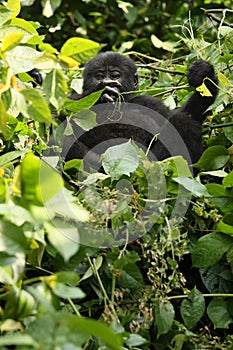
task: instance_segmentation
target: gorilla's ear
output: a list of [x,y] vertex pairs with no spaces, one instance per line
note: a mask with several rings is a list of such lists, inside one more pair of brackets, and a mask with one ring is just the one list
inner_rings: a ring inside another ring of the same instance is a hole
[[139,77],[138,79],[138,75],[139,74],[135,73],[134,78],[134,85],[136,90],[138,86]]

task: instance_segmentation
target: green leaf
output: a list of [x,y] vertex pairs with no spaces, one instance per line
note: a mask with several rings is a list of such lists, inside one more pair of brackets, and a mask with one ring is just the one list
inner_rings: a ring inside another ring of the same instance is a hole
[[[30,22],[22,18],[15,18],[11,20],[11,25],[14,25],[19,27],[17,28],[22,28],[26,30],[26,31],[39,37],[39,35],[35,27],[35,22]],[[40,25],[37,26],[40,27]]]
[[213,323],[214,324],[214,328],[221,328],[225,329],[229,328],[229,324],[233,323],[233,319],[228,310],[226,301],[224,299],[220,298],[214,298],[209,304],[207,309],[207,313],[210,319]]
[[224,131],[223,129],[225,135],[229,141],[230,140],[233,144],[233,126],[228,126],[224,127]]
[[45,93],[46,97],[54,107],[58,110],[62,107],[64,102],[66,98],[66,94],[67,86],[65,79],[61,71],[57,69],[53,69],[52,71],[47,74],[43,82],[43,87],[42,85],[43,90]]
[[99,321],[91,320],[92,319],[80,318],[76,317],[75,319],[75,323],[79,329],[89,334],[91,334],[95,337],[99,338],[113,349],[120,350],[122,345],[121,336],[117,334],[114,333],[112,329],[108,327],[104,324]]
[[72,116],[72,121],[74,122],[84,130],[87,131],[93,128],[97,125],[96,118],[96,113],[90,110],[83,110]]
[[169,332],[172,326],[175,314],[175,312],[173,306],[170,302],[160,301],[158,301],[155,306],[155,317],[157,329],[157,338],[161,335]]
[[6,7],[12,11],[13,11],[10,17],[11,18],[16,17],[19,13],[21,8],[20,4],[20,0],[7,0]]
[[224,147],[220,145],[215,145],[217,146],[213,146],[206,149],[199,160],[194,166],[205,170],[214,170],[218,169],[222,167],[227,163],[230,158],[230,156],[228,150]]
[[144,285],[143,277],[140,270],[136,264],[129,264],[125,266],[124,265],[124,269],[120,277],[118,278],[118,282],[121,287],[126,288],[131,288],[129,289],[136,288],[142,288]]
[[233,235],[233,225],[230,225],[224,222],[225,221],[220,221],[217,225],[217,230],[221,232],[226,234]]
[[205,186],[198,181],[193,179],[187,178],[189,177],[183,177],[183,176],[181,177],[173,178],[173,180],[181,185],[195,196],[198,197],[205,195],[203,196],[209,197],[210,195],[207,190]]
[[147,340],[138,334],[130,334],[129,338],[126,342],[127,346],[131,347],[129,348],[134,348],[142,345],[148,342],[147,341]]
[[220,83],[227,87],[231,86],[230,82],[228,80],[226,76],[225,78],[225,75],[219,71],[217,72],[218,78]]
[[[103,259],[102,255],[98,255],[97,259],[94,259],[93,262],[94,265],[97,272],[99,270],[103,263]],[[90,266],[80,280],[81,281],[82,281],[89,278],[90,277],[94,274],[94,272],[92,268]]]
[[12,13],[12,11],[8,9],[4,6],[1,6],[0,4],[0,26],[2,26],[10,17]]
[[33,338],[33,337],[27,334],[18,334],[12,333],[9,335],[2,335],[0,338],[0,346],[28,346],[32,348],[30,349],[38,349],[39,345],[38,344]]
[[80,62],[85,63],[95,56],[99,51],[101,47],[99,43],[93,41],[88,39],[74,37],[69,39],[68,39],[62,47],[61,50],[61,55],[71,56],[75,59]]
[[53,15],[55,11],[60,5],[62,0],[42,0],[41,2],[43,9],[43,16],[44,16],[48,18],[52,16],[54,16]]
[[48,238],[50,242],[56,249],[64,259],[65,261],[69,261],[69,260],[79,249],[79,235],[77,229],[75,226],[65,222],[61,220],[55,219],[52,224],[47,222],[44,224],[46,231],[47,229]]
[[64,108],[69,111],[76,113],[90,108],[98,101],[103,91],[104,90],[99,90],[101,91],[94,92],[87,96],[79,100],[69,100],[65,103]]
[[20,253],[26,253],[28,250],[28,242],[21,228],[9,222],[0,221],[0,251],[5,252],[12,255]]
[[223,183],[224,188],[232,188],[233,186],[233,171],[230,173],[224,178],[222,183]]
[[164,42],[162,41],[157,37],[153,34],[152,33],[151,38],[152,44],[157,48],[161,48],[167,51],[172,52],[176,52],[177,50],[176,48],[177,44],[176,42],[164,41]]
[[42,205],[57,195],[64,185],[63,180],[60,174],[46,163],[38,158],[32,153],[28,153],[24,158],[21,165],[21,180],[22,194],[24,199],[29,203],[37,205]]
[[0,132],[2,132],[3,136],[7,135],[7,129],[8,115],[6,111],[6,108],[3,101],[2,100],[1,98],[0,103],[0,117],[1,115],[0,122]]
[[187,328],[189,329],[193,329],[200,320],[204,313],[205,309],[205,300],[202,294],[195,288],[190,292],[190,293],[187,299],[184,299],[181,304],[181,315]]
[[[47,103],[46,102],[40,93],[40,92],[35,89],[29,88],[21,91],[22,94],[25,98],[27,102],[27,114],[24,116],[42,123],[51,124],[52,122],[52,118],[50,110]],[[22,112],[24,114],[25,114],[23,110]]]
[[6,36],[3,40],[2,43],[2,52],[5,52],[12,49],[19,44],[24,35],[21,33],[17,33],[11,33]]
[[202,268],[209,267],[214,265],[221,259],[224,254],[228,249],[233,242],[232,238],[220,233],[212,232],[200,238],[194,247],[192,251],[192,266]]
[[44,55],[42,54],[44,53],[39,52],[32,48],[27,46],[17,46],[12,49],[6,52],[6,59],[14,74],[25,72],[29,71],[35,67],[35,63],[37,59]]
[[106,152],[102,155],[102,164],[104,169],[106,173],[115,178],[119,178],[123,175],[129,175],[136,170],[139,164],[139,158],[136,149],[132,144],[130,139],[128,142],[108,148]]
[[68,286],[62,283],[55,283],[55,284],[52,289],[53,293],[59,297],[67,299],[67,298],[76,299],[81,299],[85,297],[85,293],[78,287],[74,287]]

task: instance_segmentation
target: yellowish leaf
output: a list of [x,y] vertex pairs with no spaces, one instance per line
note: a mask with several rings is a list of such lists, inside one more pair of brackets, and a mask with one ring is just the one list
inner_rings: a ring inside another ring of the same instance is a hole
[[227,86],[231,86],[231,85],[228,80],[225,76],[224,74],[219,71],[217,72],[218,78],[221,84],[224,84],[222,85],[229,87]]
[[208,88],[206,86],[204,82],[203,82],[201,86],[200,84],[200,86],[196,88],[196,92],[197,91],[199,92],[201,96],[206,97],[211,97],[212,95]]

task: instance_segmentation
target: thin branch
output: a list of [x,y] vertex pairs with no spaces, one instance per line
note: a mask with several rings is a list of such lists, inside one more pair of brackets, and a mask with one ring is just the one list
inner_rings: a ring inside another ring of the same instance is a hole
[[216,21],[217,23],[226,25],[227,26],[233,28],[233,24],[230,23],[226,21],[227,20],[221,21],[223,20],[212,12],[221,12],[225,11],[229,12],[233,12],[232,10],[224,9],[213,9],[209,10],[202,8],[200,9],[203,10],[208,18],[209,18]]

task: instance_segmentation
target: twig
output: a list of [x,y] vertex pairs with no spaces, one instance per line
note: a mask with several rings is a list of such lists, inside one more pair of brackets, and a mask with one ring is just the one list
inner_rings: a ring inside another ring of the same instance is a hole
[[233,24],[230,23],[225,20],[224,21],[212,12],[222,12],[224,11],[229,12],[233,12],[232,10],[226,9],[212,9],[206,10],[208,9],[201,8],[201,10],[203,10],[208,18],[215,20],[218,23],[223,24],[232,28],[233,28]]

